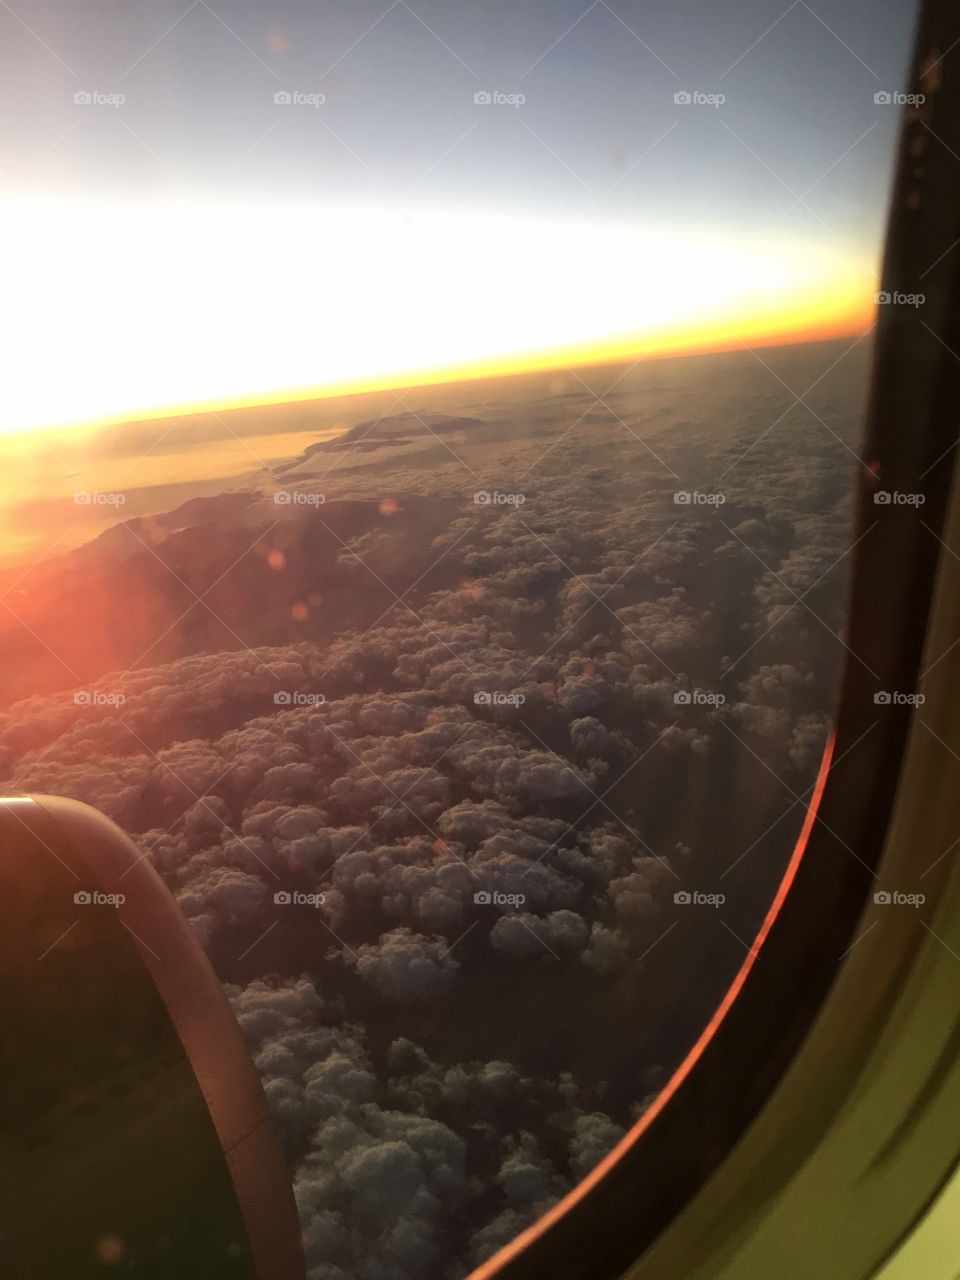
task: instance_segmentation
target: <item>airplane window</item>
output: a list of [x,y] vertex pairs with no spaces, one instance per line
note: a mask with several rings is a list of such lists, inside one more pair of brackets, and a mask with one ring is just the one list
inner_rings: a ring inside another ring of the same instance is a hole
[[[0,765],[3,793],[73,796],[113,817],[157,869],[210,956],[252,1053],[288,1161],[311,1280],[464,1278],[557,1202],[617,1144],[685,1056],[753,949],[803,826],[824,760],[840,669],[863,661],[843,638],[854,484],[872,468],[860,438],[876,307],[923,307],[923,295],[877,294],[892,154],[903,112],[914,4],[619,3],[290,0],[100,0],[90,5],[0,5],[5,298],[0,399]],[[875,501],[919,503],[923,495],[878,490]]]

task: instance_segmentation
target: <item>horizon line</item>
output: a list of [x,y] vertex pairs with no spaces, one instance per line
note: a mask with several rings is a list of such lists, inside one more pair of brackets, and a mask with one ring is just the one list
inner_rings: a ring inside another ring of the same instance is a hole
[[270,390],[262,393],[159,406],[103,416],[26,427],[0,434],[0,440],[24,440],[36,436],[98,431],[171,419],[179,420],[289,406],[396,391],[405,393],[422,388],[625,364],[772,349],[859,337],[872,327],[872,307],[865,301],[845,314],[803,324],[767,325],[760,329],[741,322],[716,323],[682,337],[677,334],[579,344],[575,346],[396,371],[312,386]]

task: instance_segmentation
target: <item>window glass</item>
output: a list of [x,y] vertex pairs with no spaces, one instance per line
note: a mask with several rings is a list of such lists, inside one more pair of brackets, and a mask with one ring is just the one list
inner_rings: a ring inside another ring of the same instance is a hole
[[0,401],[0,768],[5,792],[68,795],[97,806],[131,834],[176,896],[227,988],[270,1100],[296,1189],[311,1280],[461,1278],[554,1204],[618,1142],[682,1059],[747,956],[795,844],[823,753],[846,648],[843,617],[863,408],[891,159],[901,113],[913,5],[725,3],[490,3],[107,0],[12,3],[1,8],[0,137],[6,260]]

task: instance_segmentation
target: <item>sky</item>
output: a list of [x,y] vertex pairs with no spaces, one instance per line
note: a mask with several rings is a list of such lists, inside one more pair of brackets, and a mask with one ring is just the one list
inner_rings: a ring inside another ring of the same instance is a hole
[[174,408],[271,400],[458,369],[473,371],[856,330],[870,319],[899,109],[873,96],[902,89],[915,11],[907,0],[852,0],[828,7],[749,0],[458,2],[255,0],[46,0],[42,5],[0,5],[0,223],[11,252],[0,336],[11,370],[0,403],[0,432],[153,414]]

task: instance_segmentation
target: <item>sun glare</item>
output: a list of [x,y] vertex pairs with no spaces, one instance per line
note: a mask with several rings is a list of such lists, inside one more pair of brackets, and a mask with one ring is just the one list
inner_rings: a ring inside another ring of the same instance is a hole
[[473,373],[517,371],[562,362],[596,360],[851,332],[866,316],[874,266],[806,244],[718,235],[683,235],[658,227],[439,212],[400,212],[245,204],[78,204],[9,202],[1,214],[6,240],[20,249],[9,268],[2,342],[9,363],[0,410],[0,432],[10,435],[39,427],[140,417],[209,406],[292,399],[339,390]]

